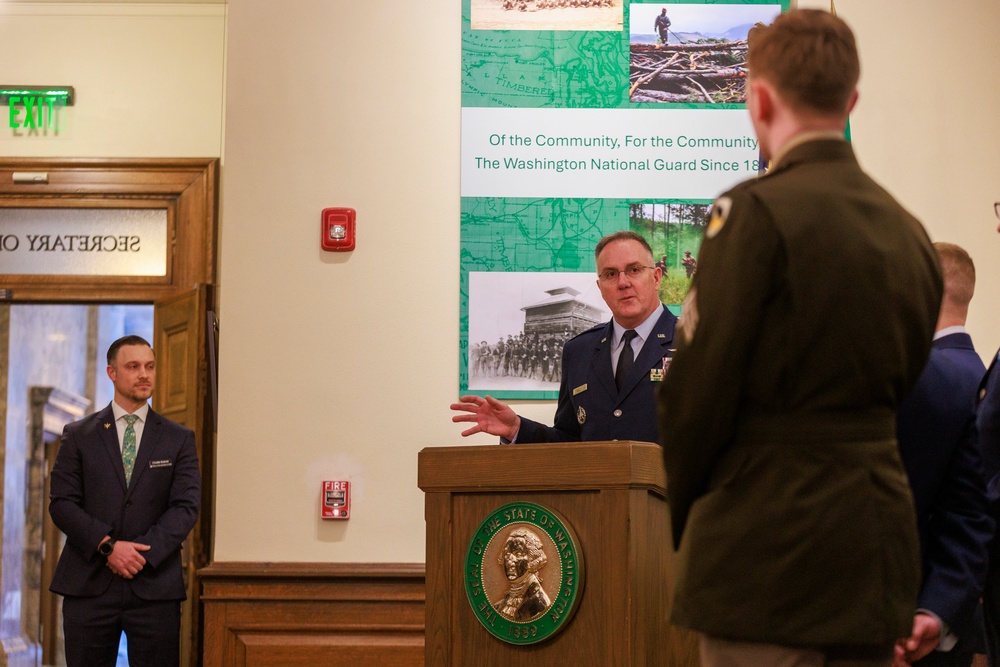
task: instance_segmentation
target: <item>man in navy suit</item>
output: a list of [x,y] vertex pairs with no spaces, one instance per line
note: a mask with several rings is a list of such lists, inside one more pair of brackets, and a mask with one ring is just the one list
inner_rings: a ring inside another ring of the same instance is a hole
[[659,294],[662,270],[654,264],[651,248],[642,235],[629,231],[621,231],[601,238],[595,249],[599,289],[613,316],[612,320],[583,332],[566,343],[563,350],[561,383],[554,424],[550,427],[517,415],[509,406],[491,397],[463,396],[450,409],[467,413],[453,416],[453,422],[474,422],[474,426],[462,432],[463,437],[482,432],[502,437],[503,441],[520,443],[625,440],[657,442],[656,391],[670,360],[676,317],[660,303]]
[[976,426],[975,395],[985,368],[964,327],[975,286],[975,266],[966,251],[951,243],[935,243],[944,278],[944,291],[930,358],[913,390],[901,406],[898,416],[898,443],[914,496],[921,546],[923,579],[911,635],[896,644],[897,664],[969,667],[975,653],[985,653],[982,620],[977,614],[987,568],[987,546],[995,528],[989,513]]
[[[1000,351],[997,351],[979,387],[977,422],[984,459],[988,493],[994,520],[1000,523]],[[983,605],[986,627],[987,652],[990,667],[1000,667],[1000,538],[995,537],[990,548],[990,566],[983,598]],[[994,205],[996,216],[1000,218],[1000,202]]]
[[[1000,523],[1000,351],[997,351],[979,388],[979,400],[977,421],[984,454],[988,494],[991,505],[991,512],[995,521]],[[990,565],[983,597],[983,606],[986,629],[987,652],[990,667],[1000,667],[1000,538],[994,537],[990,549],[989,559]]]
[[147,404],[155,385],[155,359],[149,344],[139,336],[126,336],[112,343],[107,354],[107,372],[114,385],[114,401],[101,411],[66,426],[52,472],[49,511],[55,525],[66,534],[66,542],[49,589],[64,596],[63,611],[67,667],[114,666],[121,632],[127,635],[130,664],[177,667],[179,660],[180,603],[186,596],[181,559],[181,544],[195,524],[199,507],[200,477],[193,431],[154,413]]

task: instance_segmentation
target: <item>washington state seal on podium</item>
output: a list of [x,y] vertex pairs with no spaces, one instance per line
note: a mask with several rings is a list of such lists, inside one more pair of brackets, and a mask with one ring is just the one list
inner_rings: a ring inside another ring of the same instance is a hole
[[512,644],[531,644],[543,641],[558,633],[573,617],[584,582],[583,559],[575,536],[566,522],[556,511],[531,502],[516,502],[499,507],[486,517],[473,535],[465,562],[465,585],[469,601],[478,620],[496,638]]

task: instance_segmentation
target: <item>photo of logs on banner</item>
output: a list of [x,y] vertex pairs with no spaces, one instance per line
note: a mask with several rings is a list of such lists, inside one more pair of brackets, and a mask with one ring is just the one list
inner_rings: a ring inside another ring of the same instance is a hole
[[553,8],[602,7],[609,7],[613,6],[612,0],[502,0],[502,5],[505,10],[532,11]]
[[694,43],[664,44],[630,43],[630,102],[715,104],[720,103],[745,103],[747,40],[729,41],[707,39]]

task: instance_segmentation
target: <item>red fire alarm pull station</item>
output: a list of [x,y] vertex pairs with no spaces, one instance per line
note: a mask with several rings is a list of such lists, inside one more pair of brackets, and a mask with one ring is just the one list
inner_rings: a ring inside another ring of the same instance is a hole
[[355,249],[355,223],[356,213],[354,209],[348,208],[327,208],[322,211],[321,247],[327,251],[351,251]]
[[324,481],[322,490],[321,511],[321,518],[326,519],[348,519],[350,511],[350,483],[347,481]]

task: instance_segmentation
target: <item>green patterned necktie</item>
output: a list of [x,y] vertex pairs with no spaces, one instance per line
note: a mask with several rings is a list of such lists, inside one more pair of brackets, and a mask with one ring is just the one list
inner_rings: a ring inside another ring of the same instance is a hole
[[129,484],[133,468],[135,461],[137,448],[136,443],[136,434],[134,428],[134,423],[138,420],[138,416],[134,415],[125,415],[124,418],[127,425],[124,434],[123,441],[122,454],[126,483]]

